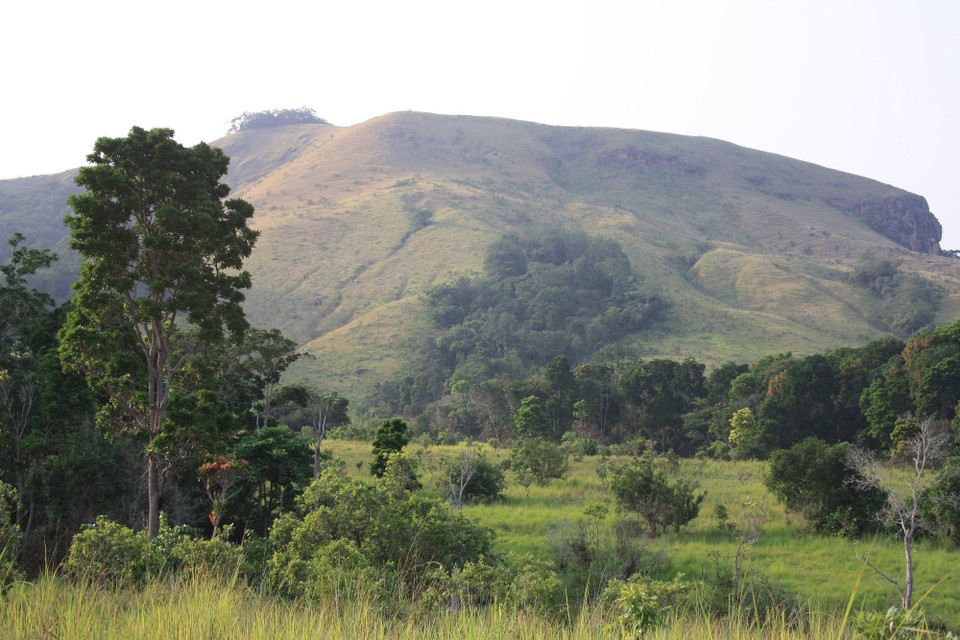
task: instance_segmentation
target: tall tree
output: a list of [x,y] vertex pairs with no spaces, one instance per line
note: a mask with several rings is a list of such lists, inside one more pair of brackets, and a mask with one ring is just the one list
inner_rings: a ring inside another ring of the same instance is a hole
[[255,329],[250,331],[244,342],[244,349],[248,359],[246,365],[251,374],[262,388],[263,397],[261,410],[257,414],[256,429],[269,426],[276,385],[284,371],[293,363],[305,355],[296,352],[296,343],[282,335],[278,329],[264,330]]
[[40,372],[44,352],[50,348],[53,332],[47,322],[53,302],[50,297],[29,287],[26,279],[41,269],[49,267],[58,257],[48,250],[23,247],[23,234],[15,233],[9,241],[12,255],[8,263],[0,266],[0,396],[0,482],[6,477],[13,480],[18,496],[15,521],[30,534],[30,524],[25,505],[29,500],[26,484],[28,475],[27,460],[29,456],[25,445],[28,439],[32,414],[42,382]]
[[387,469],[387,464],[391,454],[399,453],[409,443],[408,424],[402,418],[392,418],[382,421],[376,430],[372,442],[372,451],[374,460],[371,464],[371,474],[382,478]]
[[350,420],[348,413],[349,400],[334,390],[321,393],[311,393],[309,403],[311,407],[316,409],[315,420],[313,424],[314,438],[314,469],[313,474],[314,480],[320,476],[321,457],[321,446],[329,428],[349,424]]
[[[154,439],[163,429],[171,396],[176,392],[185,363],[202,345],[219,342],[227,335],[240,335],[248,326],[241,306],[243,290],[250,287],[250,273],[241,270],[258,234],[246,225],[254,208],[242,199],[224,200],[230,190],[221,180],[230,161],[221,150],[202,143],[188,149],[175,141],[172,129],[145,130],[135,126],[125,138],[99,138],[87,160],[91,165],[80,169],[76,182],[86,191],[68,199],[74,213],[64,220],[72,231],[71,246],[85,259],[75,289],[74,303],[61,336],[61,354],[66,365],[84,373],[92,385],[109,395],[111,406],[137,430]],[[148,446],[145,452],[148,502],[148,535],[157,535],[162,478],[160,457]],[[135,357],[125,351],[130,344],[140,354]]]

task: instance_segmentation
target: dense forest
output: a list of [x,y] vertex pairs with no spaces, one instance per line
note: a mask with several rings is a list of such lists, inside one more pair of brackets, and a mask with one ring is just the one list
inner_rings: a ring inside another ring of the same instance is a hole
[[[456,609],[504,601],[547,609],[571,598],[619,602],[619,623],[640,633],[672,607],[690,585],[656,579],[658,564],[643,546],[668,531],[679,532],[698,517],[705,495],[696,483],[670,475],[678,460],[768,460],[763,483],[788,511],[804,518],[810,535],[899,534],[907,552],[904,578],[893,578],[904,612],[914,605],[911,546],[915,536],[960,545],[960,464],[953,456],[960,425],[960,321],[912,332],[930,321],[937,293],[888,264],[867,259],[851,277],[892,302],[885,325],[902,336],[811,355],[771,354],[753,363],[728,362],[709,370],[697,360],[643,359],[621,341],[656,324],[670,309],[669,296],[648,290],[617,242],[557,228],[528,237],[506,236],[487,250],[483,273],[465,274],[423,293],[437,328],[403,378],[382,383],[359,415],[339,392],[287,382],[282,374],[303,355],[278,330],[249,328],[240,305],[250,281],[241,264],[258,236],[246,226],[253,207],[241,200],[226,200],[224,154],[203,144],[187,149],[172,141],[172,131],[134,129],[126,139],[101,139],[77,181],[86,191],[71,196],[72,247],[85,259],[73,299],[59,306],[30,284],[58,259],[50,250],[29,247],[20,233],[10,239],[10,259],[0,267],[0,508],[0,574],[4,587],[57,567],[70,579],[136,588],[163,574],[236,562],[237,572],[279,598],[339,599],[357,588],[396,607]],[[590,505],[581,531],[557,547],[551,560],[497,553],[495,531],[464,515],[464,505],[501,500],[509,483],[538,488],[567,475],[571,459],[591,463],[617,509],[616,544],[602,550],[600,530],[608,503]],[[411,443],[430,446],[479,440],[506,452],[496,462],[469,446],[428,473],[429,463],[406,453]],[[905,459],[920,490],[904,502],[873,470]],[[352,472],[327,450],[327,438],[368,441],[371,455]],[[729,615],[731,602],[744,602],[739,564],[712,595],[710,615]],[[895,311],[905,289],[930,302]],[[146,195],[131,196],[145,175],[155,182]],[[740,536],[737,553],[754,542],[749,525]],[[717,504],[716,520],[726,528],[726,507]]]

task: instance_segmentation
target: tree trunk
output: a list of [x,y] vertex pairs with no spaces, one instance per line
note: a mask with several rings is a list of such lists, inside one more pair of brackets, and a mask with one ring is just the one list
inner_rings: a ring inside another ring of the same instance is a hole
[[910,609],[912,604],[912,596],[914,585],[912,557],[912,536],[904,536],[905,567],[905,581],[902,602],[902,607],[905,611]]
[[313,478],[317,479],[320,471],[321,453],[321,446],[326,434],[326,413],[323,408],[318,409],[317,421],[315,431],[314,466]]
[[159,507],[161,490],[160,463],[159,459],[153,455],[148,455],[147,460],[147,472],[148,514],[147,529],[148,535],[151,539],[156,537],[159,531],[160,517],[160,512]]

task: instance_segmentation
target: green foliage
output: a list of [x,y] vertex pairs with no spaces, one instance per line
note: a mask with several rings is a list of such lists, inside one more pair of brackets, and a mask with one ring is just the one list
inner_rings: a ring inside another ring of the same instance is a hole
[[[189,149],[176,142],[170,129],[145,130],[135,126],[125,138],[99,138],[75,181],[86,190],[69,198],[73,213],[64,219],[71,232],[71,247],[85,258],[67,320],[60,332],[60,354],[65,367],[85,374],[90,386],[109,396],[113,417],[124,421],[151,440],[172,427],[167,415],[172,398],[190,386],[192,378],[186,374],[191,356],[229,335],[239,335],[248,327],[241,304],[251,283],[249,273],[242,270],[244,259],[249,256],[258,233],[246,226],[254,208],[242,199],[225,200],[230,188],[222,182],[229,160],[222,151],[201,143]],[[148,531],[155,536],[159,528],[160,458],[165,452],[147,447]],[[168,435],[168,444],[179,439]]]
[[[5,480],[13,483],[23,494],[32,459],[36,459],[36,451],[42,448],[46,439],[41,429],[36,428],[33,414],[39,399],[40,392],[47,382],[42,376],[46,363],[45,356],[52,346],[51,298],[28,286],[27,279],[42,269],[48,268],[57,257],[49,251],[21,246],[24,240],[23,234],[15,233],[8,243],[12,254],[8,262],[0,266],[3,279],[0,283],[0,484]],[[18,502],[14,517],[16,524],[21,524],[24,511]],[[29,500],[29,495],[20,495],[19,500]]]
[[273,522],[280,514],[292,510],[296,498],[311,480],[313,462],[309,440],[294,433],[285,426],[271,426],[239,439],[232,448],[232,453],[236,458],[247,461],[246,471],[238,483],[236,495],[227,508],[227,520],[240,523],[265,536]]
[[240,131],[262,129],[299,124],[330,124],[326,120],[317,116],[314,109],[305,107],[295,109],[278,109],[255,112],[245,112],[240,116],[233,118],[228,134],[236,133]]
[[831,354],[816,354],[790,363],[768,381],[766,396],[757,407],[757,417],[761,427],[768,435],[768,445],[777,448],[789,447],[809,435],[832,441],[843,439],[838,433],[842,420],[838,412],[837,401],[840,391],[837,358]]
[[374,459],[370,467],[372,476],[382,477],[386,469],[390,454],[399,453],[409,443],[408,426],[402,418],[393,418],[382,421],[374,433],[372,445]]
[[232,544],[222,537],[205,540],[195,537],[188,526],[169,527],[163,517],[156,537],[150,539],[145,531],[136,531],[102,516],[92,525],[87,525],[73,538],[63,570],[65,574],[79,581],[116,588],[123,587],[138,588],[165,575],[203,572],[220,579],[231,578],[241,575],[255,579],[260,578],[257,565],[258,545],[253,540],[249,547]]
[[12,487],[0,481],[0,594],[12,583],[16,581],[21,577],[16,568],[18,556],[22,539],[22,531],[13,521],[17,508],[17,493]]
[[938,473],[938,477],[931,483],[931,487],[920,505],[920,516],[923,527],[938,539],[949,541],[955,547],[960,548],[960,494],[960,458],[951,457]]
[[452,283],[432,288],[426,296],[436,323],[446,331],[437,342],[441,356],[448,366],[461,370],[471,358],[480,359],[486,364],[485,379],[510,370],[512,361],[519,361],[526,368],[547,363],[559,354],[571,357],[578,352],[589,351],[642,329],[660,314],[663,304],[657,297],[641,293],[631,271],[629,262],[619,245],[614,241],[589,237],[581,233],[553,230],[522,239],[510,235],[491,245],[485,259],[485,277],[461,276]]
[[517,434],[522,438],[545,438],[551,435],[550,423],[542,407],[540,399],[535,396],[528,396],[522,400],[514,418],[515,429]]
[[682,437],[683,415],[691,411],[696,400],[705,396],[704,365],[688,358],[680,362],[663,359],[657,359],[641,364],[622,375],[619,382],[621,390],[640,426],[642,435],[655,441],[659,451],[684,450],[691,454]]
[[654,466],[653,460],[648,455],[635,460],[632,464],[616,470],[610,484],[617,502],[618,508],[635,513],[646,523],[649,536],[655,538],[665,529],[669,527],[676,531],[697,517],[705,493],[696,494],[697,485],[681,478],[675,484],[670,484],[665,474]]
[[581,460],[586,456],[598,455],[599,447],[597,441],[591,437],[582,434],[575,431],[566,431],[561,439],[561,445],[566,454],[572,457],[576,460]]
[[770,457],[768,469],[764,477],[764,484],[787,508],[804,514],[816,532],[858,534],[876,526],[876,517],[886,502],[886,493],[876,488],[862,489],[855,486],[856,473],[846,465],[847,445],[842,443],[831,446],[817,438],[808,438],[790,448],[773,452]]
[[866,289],[882,301],[878,319],[885,328],[903,337],[908,336],[932,322],[939,307],[943,294],[942,290],[918,274],[902,272],[899,263],[891,259],[879,258],[870,253],[866,253],[861,262],[855,265],[850,277],[852,282]]
[[865,640],[908,640],[921,637],[930,632],[927,626],[922,610],[915,608],[905,610],[895,607],[891,607],[884,613],[867,610],[860,610],[855,618],[854,625],[858,638]]
[[355,478],[341,476],[331,469],[326,469],[298,500],[296,513],[283,515],[274,525],[271,536],[277,546],[277,552],[270,561],[271,582],[283,593],[302,595],[323,592],[350,574],[351,568],[358,569],[357,575],[363,582],[376,576],[416,591],[422,587],[421,580],[430,568],[439,565],[447,570],[478,559],[490,551],[492,534],[464,517],[453,513],[442,503],[407,491],[392,477],[389,468],[383,478],[370,482]]
[[643,576],[637,576],[626,581],[613,581],[607,588],[605,595],[612,602],[623,637],[640,638],[665,624],[672,615],[676,615],[685,602],[689,585],[683,582],[683,574],[678,572],[670,582],[656,580]]
[[878,372],[860,396],[859,404],[869,425],[869,433],[880,441],[882,445],[889,447],[898,420],[912,415],[919,419],[929,417],[950,420],[954,418],[960,395],[960,320],[912,336],[906,343],[899,354],[889,360]]
[[568,469],[567,456],[560,446],[542,438],[521,438],[515,442],[510,451],[510,468],[517,476],[518,481],[526,486],[533,480],[540,485],[546,485],[552,479],[563,478]]
[[87,526],[73,538],[68,556],[63,568],[66,574],[76,579],[108,586],[138,586],[157,573],[163,564],[144,531],[136,532],[105,517],[98,517],[95,524]]
[[878,440],[883,446],[889,446],[891,436],[897,421],[900,417],[912,412],[912,403],[910,397],[909,381],[902,372],[902,357],[899,365],[887,368],[885,375],[874,379],[861,395],[859,405],[869,425],[869,434]]
[[732,457],[743,459],[760,457],[764,451],[763,432],[757,423],[750,408],[746,407],[734,412],[730,420],[730,431],[729,440],[732,446]]
[[506,488],[506,481],[504,473],[500,466],[490,461],[484,453],[465,452],[459,457],[446,464],[445,476],[448,486],[455,486],[461,477],[465,462],[470,470],[469,479],[466,484],[463,496],[464,502],[489,502],[500,498]]

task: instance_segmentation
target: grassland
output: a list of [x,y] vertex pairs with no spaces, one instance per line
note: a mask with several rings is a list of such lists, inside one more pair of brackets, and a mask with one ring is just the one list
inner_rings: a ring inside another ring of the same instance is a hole
[[[736,552],[736,536],[720,530],[714,515],[716,504],[725,504],[732,521],[742,523],[750,504],[761,504],[769,514],[758,543],[748,549],[745,570],[761,575],[820,610],[840,612],[855,592],[855,607],[882,611],[899,602],[894,589],[857,560],[855,542],[842,537],[807,534],[802,517],[787,513],[762,484],[765,463],[750,461],[681,460],[673,474],[697,481],[707,493],[697,518],[678,534],[669,533],[649,543],[651,553],[662,552],[670,561],[661,570],[664,580],[681,571],[690,579],[713,582],[717,567],[729,568]],[[544,487],[533,485],[527,490],[515,484],[509,486],[503,501],[466,506],[464,513],[497,531],[499,550],[529,553],[544,559],[550,559],[550,543],[560,531],[585,520],[584,508],[593,502],[610,505],[610,514],[604,523],[608,536],[615,516],[613,496],[596,472],[600,458],[587,456],[581,461],[571,460],[569,476]],[[932,618],[960,630],[960,552],[931,541],[921,541],[915,551],[916,591],[919,595],[931,590],[922,605]],[[887,536],[862,540],[859,547],[869,553],[872,561],[896,575],[902,571],[903,545]],[[407,449],[420,459],[426,488],[436,487],[437,461],[457,456],[461,447],[412,445]],[[346,462],[347,471],[366,474],[366,466],[357,467],[369,459],[369,444],[334,440],[327,447]],[[503,459],[505,451],[482,446],[491,460]]]
[[620,241],[645,289],[660,293],[670,302],[668,317],[655,329],[626,339],[646,357],[684,358],[693,354],[710,365],[729,360],[748,361],[783,350],[803,354],[863,343],[884,334],[875,321],[878,302],[846,282],[845,275],[865,251],[901,260],[904,268],[938,281],[946,291],[940,322],[960,313],[960,264],[948,259],[912,253],[869,229],[846,213],[856,203],[904,193],[873,181],[714,140],[641,131],[561,128],[497,119],[398,112],[349,128],[303,126],[277,132],[244,132],[218,141],[237,162],[236,193],[256,204],[261,239],[249,263],[255,282],[247,312],[257,326],[278,326],[317,358],[297,364],[290,376],[358,398],[411,361],[412,350],[431,330],[427,310],[417,299],[426,289],[460,272],[481,269],[484,247],[503,236],[553,226],[579,228]]
[[[601,608],[589,608],[564,621],[497,605],[453,614],[441,612],[425,618],[396,618],[367,602],[337,603],[282,602],[236,584],[220,584],[200,576],[177,583],[156,583],[141,591],[108,591],[79,586],[48,576],[34,583],[17,585],[0,598],[0,636],[7,640],[34,640],[52,638],[63,640],[127,640],[131,638],[202,640],[255,640],[325,638],[333,640],[481,639],[578,640],[621,637],[620,629]],[[811,615],[805,627],[798,629],[776,619],[761,627],[734,620],[722,622],[691,613],[645,636],[657,640],[732,638],[765,638],[787,640],[806,638],[841,638],[845,627],[842,617]]]
[[[363,599],[315,602],[282,600],[235,580],[217,579],[206,573],[158,579],[143,589],[105,589],[69,582],[52,574],[13,586],[0,596],[0,638],[304,638],[321,636],[329,638],[615,638],[622,632],[612,610],[596,601],[555,614],[515,609],[508,602],[454,613],[397,610]],[[657,569],[662,579],[683,571],[687,580],[701,581],[707,590],[719,566],[729,566],[736,551],[736,536],[719,529],[713,516],[715,504],[726,504],[734,521],[744,516],[745,504],[762,505],[769,514],[758,542],[747,550],[745,572],[762,576],[796,595],[803,607],[801,616],[776,612],[762,624],[736,612],[722,620],[691,602],[647,638],[851,638],[859,610],[883,610],[896,601],[894,591],[856,560],[853,541],[835,537],[817,537],[804,533],[801,520],[784,512],[762,485],[763,463],[682,460],[670,473],[697,481],[707,492],[699,517],[679,534],[669,534],[648,543],[650,554],[662,553],[668,560]],[[583,519],[585,506],[597,502],[613,506],[612,496],[597,473],[598,456],[571,461],[569,476],[544,487],[510,486],[504,499],[488,505],[467,505],[464,513],[497,531],[497,551],[529,553],[548,560],[557,532]],[[916,550],[918,591],[929,619],[949,628],[960,629],[960,581],[957,574],[957,551],[924,542]],[[411,446],[406,450],[418,459],[425,491],[434,491],[442,463],[457,456],[464,446]],[[325,447],[344,462],[346,472],[366,476],[370,450],[368,443],[328,440]],[[896,540],[878,538],[862,542],[874,561],[895,572],[902,555]],[[505,451],[482,445],[483,453],[495,460],[503,459]],[[616,515],[612,511],[601,524],[606,537]]]

